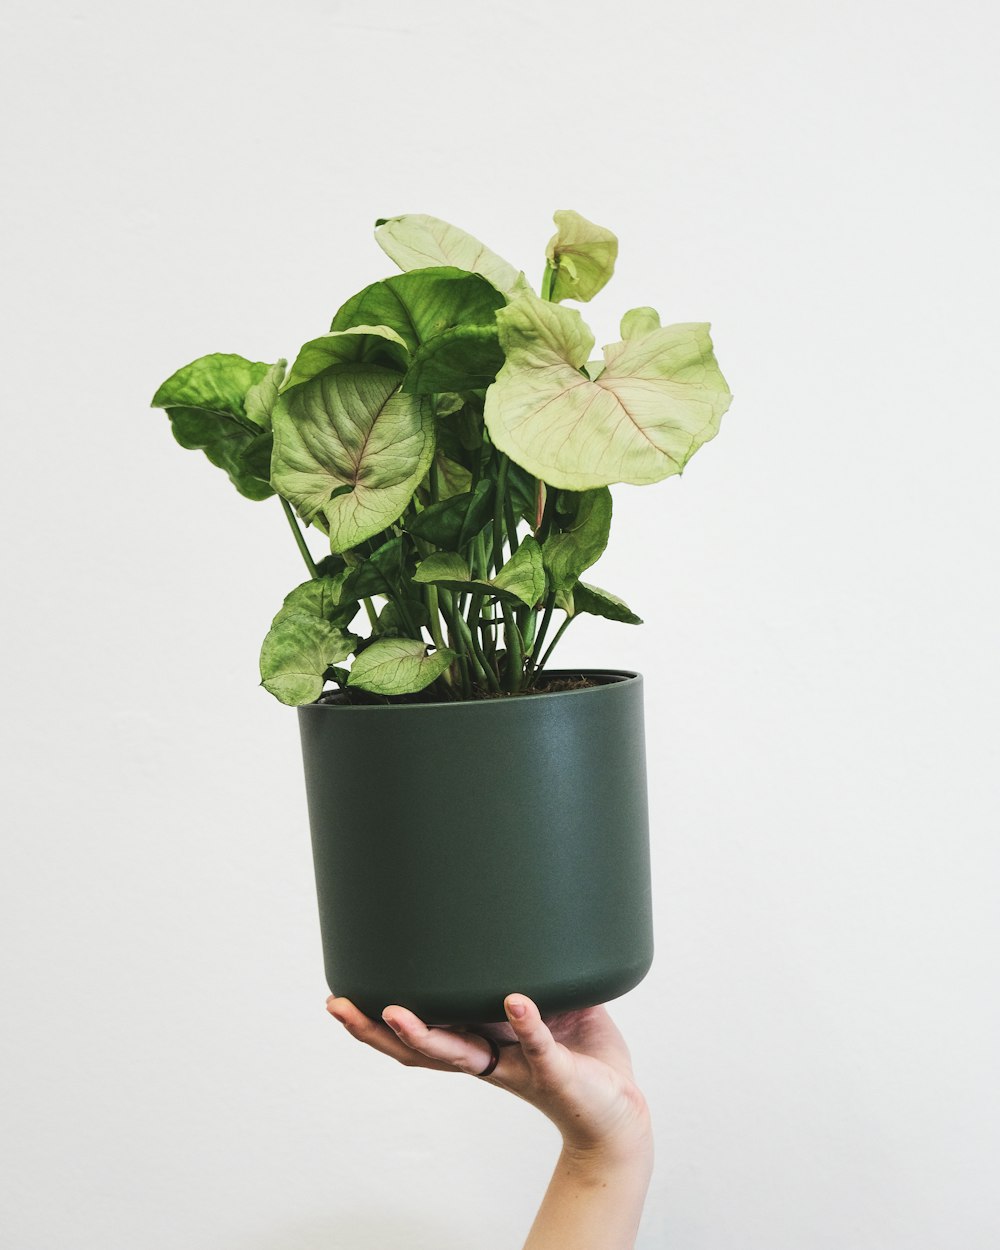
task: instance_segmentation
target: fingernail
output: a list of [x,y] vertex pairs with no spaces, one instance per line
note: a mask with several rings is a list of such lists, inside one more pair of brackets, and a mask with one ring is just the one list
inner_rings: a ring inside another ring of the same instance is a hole
[[387,1007],[382,1014],[382,1018],[386,1024],[388,1024],[394,1031],[398,1031],[399,1026],[396,1020],[388,1013],[389,1009]]
[[527,1010],[526,1005],[522,1000],[516,999],[511,999],[508,1003],[508,1012],[515,1018],[523,1018]]

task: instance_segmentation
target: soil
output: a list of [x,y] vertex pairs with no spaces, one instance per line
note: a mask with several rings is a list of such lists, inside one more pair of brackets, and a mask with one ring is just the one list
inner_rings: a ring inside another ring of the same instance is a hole
[[433,697],[433,693],[423,691],[412,694],[393,696],[381,696],[354,688],[332,690],[324,694],[317,702],[321,704],[384,706],[393,705],[440,703],[526,697],[548,693],[577,690],[608,684],[608,678],[581,676],[560,676],[548,680],[543,676],[538,687],[530,690],[515,692],[494,692],[487,690],[473,689],[472,700],[452,700]]

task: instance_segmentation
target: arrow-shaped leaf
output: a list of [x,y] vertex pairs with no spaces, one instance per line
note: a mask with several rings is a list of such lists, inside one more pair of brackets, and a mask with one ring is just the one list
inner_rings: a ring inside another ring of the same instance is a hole
[[486,394],[485,421],[494,444],[524,468],[554,486],[578,491],[619,482],[648,484],[680,472],[696,450],[716,433],[732,397],[715,360],[707,324],[675,325],[635,334],[605,348],[606,367],[594,381],[582,372],[595,341],[576,311],[524,293],[496,313],[506,362]]

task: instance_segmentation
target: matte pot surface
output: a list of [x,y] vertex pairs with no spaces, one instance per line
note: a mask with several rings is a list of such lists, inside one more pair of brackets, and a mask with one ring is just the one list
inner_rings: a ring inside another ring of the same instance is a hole
[[468,1024],[503,1020],[505,994],[521,991],[536,1000],[545,1016],[607,1001],[638,985],[652,964],[653,946],[641,675],[611,670],[549,673],[549,679],[585,676],[599,683],[586,688],[466,702],[382,705],[314,704],[298,708],[327,980],[332,992],[348,997],[375,1019],[388,1004],[404,1004],[430,1024]]

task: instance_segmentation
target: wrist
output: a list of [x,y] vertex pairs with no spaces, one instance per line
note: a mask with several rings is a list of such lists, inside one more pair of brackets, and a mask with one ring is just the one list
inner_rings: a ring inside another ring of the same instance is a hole
[[582,1140],[569,1134],[563,1134],[562,1158],[565,1163],[581,1173],[594,1172],[605,1173],[609,1170],[634,1169],[652,1169],[654,1143],[651,1121],[647,1118],[643,1121],[597,1139]]

